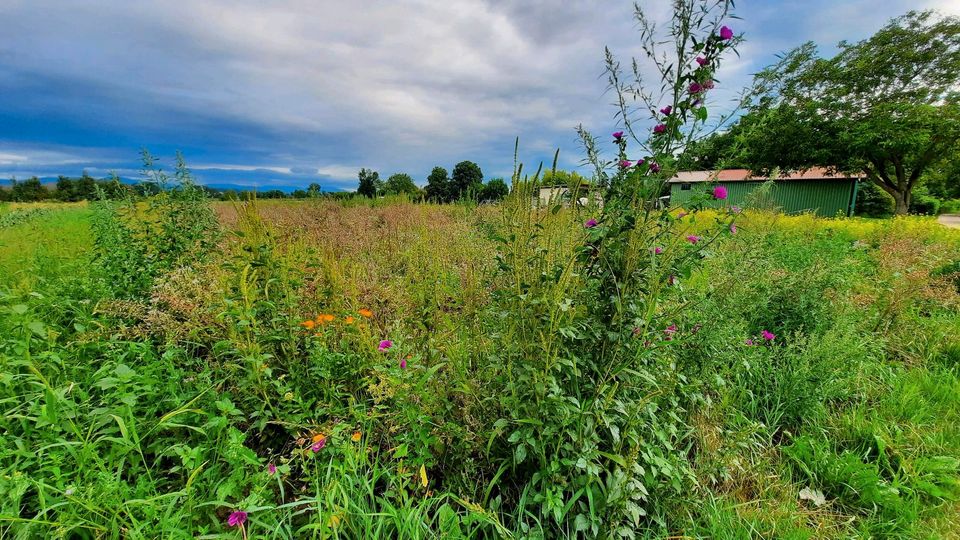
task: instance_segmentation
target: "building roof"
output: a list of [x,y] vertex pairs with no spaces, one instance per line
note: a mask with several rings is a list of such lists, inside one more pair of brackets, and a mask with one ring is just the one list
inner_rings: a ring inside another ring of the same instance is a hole
[[668,182],[675,183],[720,182],[730,182],[745,181],[760,182],[772,179],[778,181],[807,180],[830,180],[855,179],[860,177],[842,173],[832,173],[823,167],[813,167],[804,171],[799,171],[761,176],[754,176],[749,169],[735,169],[695,171],[685,171],[679,172]]

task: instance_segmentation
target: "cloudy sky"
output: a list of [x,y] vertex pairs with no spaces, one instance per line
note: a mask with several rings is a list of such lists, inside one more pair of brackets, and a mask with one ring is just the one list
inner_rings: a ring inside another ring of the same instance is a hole
[[[369,166],[384,175],[407,171],[421,184],[435,164],[449,168],[465,158],[479,163],[486,177],[510,176],[515,136],[521,139],[521,160],[533,167],[560,148],[560,166],[574,169],[582,158],[573,128],[579,123],[604,137],[615,128],[611,95],[604,93],[603,47],[608,44],[622,60],[640,53],[630,2],[587,0],[397,0],[391,1],[263,0],[0,0],[0,178],[80,174],[137,176],[139,148],[146,147],[168,164],[176,150],[182,150],[201,182],[258,186],[302,186],[318,181],[326,190],[355,189],[357,169]],[[745,36],[740,58],[725,64],[712,110],[728,108],[730,97],[778,53],[812,39],[828,53],[840,39],[857,40],[869,36],[890,18],[912,9],[933,8],[960,15],[960,2],[945,0],[739,0],[732,27]],[[667,17],[668,1],[640,1],[657,17]]]

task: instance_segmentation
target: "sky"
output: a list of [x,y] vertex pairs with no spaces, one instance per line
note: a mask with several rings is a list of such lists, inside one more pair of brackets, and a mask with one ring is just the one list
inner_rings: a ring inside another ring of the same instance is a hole
[[[319,0],[193,0],[184,3],[165,0],[0,0],[0,178],[90,174],[138,177],[140,148],[148,148],[168,168],[180,149],[201,184],[245,186],[260,189],[303,187],[316,181],[327,191],[355,189],[360,167],[376,169],[384,179],[395,172],[409,173],[421,186],[434,165],[450,169],[461,160],[478,162],[486,178],[511,176],[515,138],[520,137],[520,158],[528,171],[560,150],[559,167],[577,171],[583,157],[574,129],[579,123],[605,141],[617,125],[603,70],[604,45],[624,62],[641,54],[632,4],[617,0],[367,0],[363,2]],[[839,41],[865,39],[892,17],[910,10],[930,8],[960,16],[960,1],[945,0],[740,0],[730,26],[745,39],[738,52],[721,67],[709,109],[718,113],[731,109],[734,94],[779,53],[811,40],[828,54]],[[639,2],[658,21],[669,17],[669,1],[655,0]]]

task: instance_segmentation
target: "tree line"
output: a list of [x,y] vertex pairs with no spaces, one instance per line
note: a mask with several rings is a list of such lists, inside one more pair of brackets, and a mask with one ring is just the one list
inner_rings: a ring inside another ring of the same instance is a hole
[[509,192],[509,188],[503,178],[494,178],[484,184],[482,169],[473,161],[463,161],[455,165],[451,174],[442,166],[434,167],[428,176],[426,186],[422,189],[416,186],[411,176],[405,173],[397,173],[390,176],[386,181],[382,181],[378,172],[364,168],[359,171],[357,194],[370,198],[393,194],[406,194],[412,197],[425,199],[434,202],[452,202],[464,199],[476,200],[480,202],[493,202],[504,198]]

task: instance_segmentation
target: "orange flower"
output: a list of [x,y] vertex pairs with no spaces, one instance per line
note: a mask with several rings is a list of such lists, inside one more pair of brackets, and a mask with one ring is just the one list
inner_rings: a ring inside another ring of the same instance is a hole
[[317,443],[326,438],[323,434],[317,433],[319,434],[315,434],[312,438],[312,442]]
[[351,440],[354,442],[358,442],[360,441],[362,437],[362,433],[360,431],[356,431],[351,435]]
[[355,319],[353,316],[346,316],[344,322],[348,325],[350,325],[354,323]]
[[309,330],[313,329],[315,326],[315,322],[312,320],[307,320],[302,322],[299,324]]
[[317,316],[317,323],[320,324],[326,324],[335,320],[335,316],[330,314],[321,314]]
[[358,311],[358,313],[362,316],[366,318],[371,318],[373,317],[373,313],[370,309],[363,308]]

